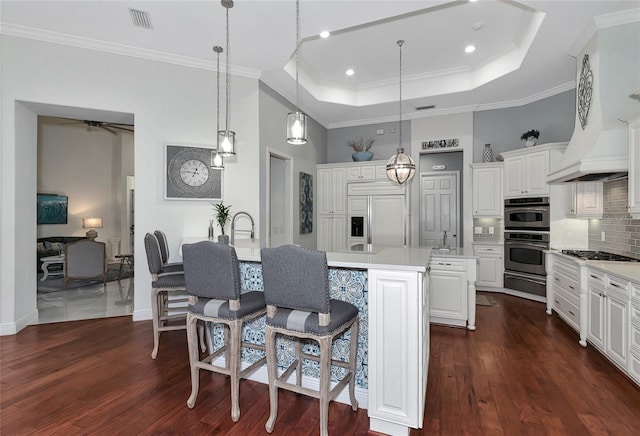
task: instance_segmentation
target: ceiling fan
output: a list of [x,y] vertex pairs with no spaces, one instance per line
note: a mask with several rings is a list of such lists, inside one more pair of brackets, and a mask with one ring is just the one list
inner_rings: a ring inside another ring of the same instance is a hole
[[132,133],[134,132],[134,126],[129,124],[115,123],[105,122],[89,120],[77,120],[65,118],[57,117],[53,117],[63,120],[72,122],[62,123],[61,124],[73,125],[71,124],[83,124],[87,126],[87,130],[91,130],[93,128],[97,128],[102,129],[116,135],[120,132],[117,131],[124,131]]

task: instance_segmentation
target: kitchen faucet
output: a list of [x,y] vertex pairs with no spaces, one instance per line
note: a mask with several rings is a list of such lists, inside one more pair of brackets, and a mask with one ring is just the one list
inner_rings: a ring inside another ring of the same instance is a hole
[[[249,218],[251,222],[251,226],[250,235],[251,239],[254,240],[254,230],[255,228],[253,219],[249,213],[242,211],[238,211],[240,212],[235,213],[232,218],[231,231],[230,242],[232,246],[234,244],[235,236],[235,222],[237,217],[241,215],[245,215]],[[237,230],[240,231],[247,232],[250,230]]]

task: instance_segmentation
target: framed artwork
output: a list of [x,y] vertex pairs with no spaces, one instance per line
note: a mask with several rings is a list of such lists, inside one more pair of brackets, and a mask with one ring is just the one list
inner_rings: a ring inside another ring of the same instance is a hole
[[211,170],[211,153],[215,148],[166,144],[165,162],[166,166],[165,173],[165,199],[192,200],[222,200],[222,170]]
[[67,224],[68,210],[68,197],[63,195],[47,194],[43,194],[37,193],[37,224]]
[[300,172],[300,184],[299,188],[300,194],[300,203],[299,207],[300,211],[300,234],[305,234],[312,233],[313,229],[313,178],[311,174]]

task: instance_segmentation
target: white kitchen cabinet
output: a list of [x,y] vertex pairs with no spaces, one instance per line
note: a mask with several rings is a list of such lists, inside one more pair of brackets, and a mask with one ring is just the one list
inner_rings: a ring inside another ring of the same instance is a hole
[[370,387],[368,393],[368,413],[370,420],[370,429],[378,433],[393,434],[409,434],[408,427],[421,428],[423,423],[429,357],[429,324],[425,318],[430,310],[425,278],[423,273],[369,269],[368,274],[369,291],[368,308],[369,312],[368,373],[370,380],[386,380],[385,384],[377,383],[378,389]]
[[601,218],[603,213],[603,184],[600,182],[576,182],[572,183],[567,183],[565,187],[565,214],[567,217],[586,218]]
[[605,352],[608,357],[624,369],[627,369],[629,348],[628,341],[629,313],[629,300],[616,293],[612,293],[608,292],[605,301],[605,318],[606,322],[605,333]]
[[317,191],[318,199],[318,215],[329,214],[345,214],[346,210],[346,169],[342,167],[337,168],[317,168],[318,187]]
[[634,219],[640,219],[640,114],[629,120],[629,160],[628,183],[628,200],[629,212]]
[[375,180],[376,176],[375,166],[367,165],[357,165],[359,166],[346,167],[346,181],[368,181]]
[[429,277],[430,281],[430,320],[435,323],[459,326],[466,326],[470,330],[475,330],[475,308],[476,258],[438,257],[434,251],[429,265],[430,269]]
[[504,268],[503,256],[505,248],[501,245],[494,245],[473,243],[474,254],[478,259],[476,287],[498,288],[502,288],[504,282],[503,278]]
[[590,343],[604,353],[605,347],[605,293],[604,274],[601,274],[590,271],[588,279],[588,328],[587,337]]
[[336,252],[346,249],[345,245],[347,241],[346,220],[346,215],[337,215],[327,214],[319,216],[319,225],[317,243],[317,249],[321,251]]
[[490,217],[503,218],[503,185],[502,181],[503,163],[483,163],[481,164],[472,164],[473,180],[472,204],[474,217]]
[[567,143],[555,143],[511,151],[502,153],[504,160],[504,172],[503,176],[504,194],[504,198],[532,197],[533,196],[548,196],[550,192],[549,186],[546,181],[553,159],[558,160],[566,147]]

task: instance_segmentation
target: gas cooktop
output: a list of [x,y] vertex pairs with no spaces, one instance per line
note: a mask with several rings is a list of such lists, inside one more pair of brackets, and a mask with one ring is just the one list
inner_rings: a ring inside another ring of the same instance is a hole
[[640,262],[640,260],[629,257],[611,253],[599,251],[581,250],[562,250],[562,253],[568,255],[576,257],[585,260],[617,261],[628,262]]

